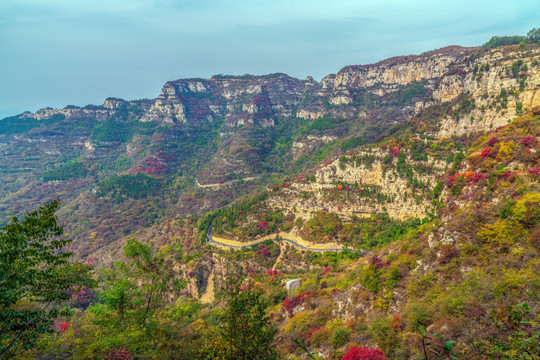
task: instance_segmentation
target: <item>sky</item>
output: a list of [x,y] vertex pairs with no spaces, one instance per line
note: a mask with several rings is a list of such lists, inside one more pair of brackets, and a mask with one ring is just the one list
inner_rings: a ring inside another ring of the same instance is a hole
[[207,78],[215,74],[263,74],[282,72],[300,78],[312,75],[317,81],[347,65],[372,63],[392,56],[416,54],[449,45],[479,46],[495,35],[525,35],[530,28],[540,27],[540,5],[537,0],[503,1],[451,0],[242,0],[0,0],[0,118],[46,107],[62,108],[68,105],[102,104],[107,96],[128,99],[156,98],[166,80],[198,77]]

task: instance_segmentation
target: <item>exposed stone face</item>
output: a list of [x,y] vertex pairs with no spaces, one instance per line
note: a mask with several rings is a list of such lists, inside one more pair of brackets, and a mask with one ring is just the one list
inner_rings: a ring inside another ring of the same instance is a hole
[[351,87],[370,87],[376,85],[406,85],[416,81],[438,79],[448,71],[449,65],[456,61],[461,55],[469,49],[458,47],[448,47],[439,50],[416,56],[411,56],[391,58],[372,65],[368,65],[348,66],[339,71],[334,80],[333,87],[335,89]]
[[105,100],[103,104],[103,107],[110,110],[114,110],[119,108],[127,103],[125,100],[117,98],[111,98],[113,97],[105,99]]
[[140,120],[162,122],[212,121],[219,118],[223,118],[226,125],[234,127],[259,125],[265,127],[274,125],[276,116],[292,116],[295,107],[309,88],[318,84],[311,78],[301,80],[290,77],[284,74],[274,74],[266,76],[256,76],[228,77],[216,76],[208,80],[198,79],[180,80],[166,83],[161,94],[154,102],[152,106]]
[[32,118],[38,120],[42,120],[49,119],[56,115],[62,115],[67,118],[86,117],[90,117],[94,118],[98,121],[102,121],[111,116],[113,111],[103,108],[104,107],[88,106],[83,108],[72,106],[68,106],[67,108],[61,109],[44,108],[39,110],[35,113],[26,112],[21,115],[21,117],[26,118]]
[[177,96],[177,89],[174,83],[168,81],[163,88],[162,92],[154,102],[148,111],[141,117],[141,121],[145,122],[149,121],[164,122],[168,123],[181,122],[186,123],[185,107]]
[[[393,218],[403,220],[411,218],[422,218],[426,216],[428,211],[432,210],[429,199],[424,198],[420,203],[414,199],[407,183],[407,179],[399,176],[389,167],[385,172],[382,160],[385,154],[379,148],[371,151],[364,151],[359,155],[370,155],[376,158],[371,167],[366,167],[363,163],[359,166],[348,164],[342,169],[338,164],[338,160],[323,166],[315,172],[315,182],[309,183],[295,182],[275,196],[271,197],[267,202],[273,206],[295,212],[296,216],[309,219],[313,216],[312,212],[326,210],[347,217],[354,216],[370,216],[377,213],[386,213]],[[328,194],[328,191],[335,190],[339,181],[349,184],[358,184],[362,187],[367,186],[373,186],[379,189],[380,193],[388,196],[389,200],[383,202],[379,202],[364,198],[350,197],[339,198],[334,194]],[[418,180],[427,184],[428,180],[433,185],[436,181],[436,175],[444,170],[444,164],[429,159],[425,164],[434,168],[434,175],[417,176]]]
[[[496,49],[483,54],[473,62],[467,63],[460,73],[442,77],[439,86],[433,91],[433,97],[437,103],[449,102],[457,99],[464,94],[475,101],[475,108],[468,113],[462,115],[457,119],[451,116],[446,116],[442,119],[439,136],[461,135],[473,131],[483,131],[505,125],[517,116],[516,107],[519,102],[523,109],[531,109],[540,104],[540,67],[534,64],[540,60],[540,49],[534,48],[524,53],[518,50],[507,51],[503,54],[501,50]],[[493,101],[500,95],[503,88],[507,95],[507,107],[497,109],[497,105],[493,105]],[[517,76],[511,72],[512,64],[521,59],[527,70],[521,70]],[[526,75],[526,82],[524,87],[520,90],[520,78]],[[489,71],[477,70],[485,67],[489,65]]]

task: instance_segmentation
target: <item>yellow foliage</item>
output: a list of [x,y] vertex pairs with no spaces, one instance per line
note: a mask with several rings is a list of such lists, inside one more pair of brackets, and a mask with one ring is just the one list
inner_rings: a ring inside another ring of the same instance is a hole
[[507,297],[510,293],[514,296],[519,296],[522,291],[528,286],[532,285],[531,283],[531,279],[535,279],[537,276],[534,272],[526,268],[517,270],[515,269],[505,269],[499,281],[494,288],[494,294],[500,296]]
[[297,333],[306,333],[309,329],[310,324],[313,317],[313,311],[303,311],[295,314],[294,318],[289,319],[283,330],[286,334]]
[[382,311],[388,309],[388,302],[383,297],[379,297],[375,300],[374,304],[375,308]]
[[529,193],[524,196],[524,198],[517,202],[513,210],[513,218],[520,221],[524,220],[527,209],[533,207],[537,207],[540,203],[540,193],[532,192],[534,193]]
[[343,323],[343,319],[339,318],[335,318],[335,319],[327,323],[326,327],[331,331],[333,330],[337,327],[341,326]]
[[511,142],[504,142],[500,143],[499,150],[497,155],[497,159],[501,160],[505,160],[510,158],[511,157],[513,153],[514,145],[513,141],[509,141]]
[[485,244],[492,245],[496,247],[498,252],[506,252],[511,245],[514,244],[516,236],[516,229],[510,225],[508,221],[503,220],[499,220],[494,224],[486,224],[481,227],[477,234],[480,243]]

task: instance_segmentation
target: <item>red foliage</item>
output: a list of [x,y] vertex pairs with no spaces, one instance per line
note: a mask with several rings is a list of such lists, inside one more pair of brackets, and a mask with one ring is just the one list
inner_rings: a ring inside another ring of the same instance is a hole
[[266,246],[259,244],[257,254],[261,255],[265,257],[269,257],[270,255],[270,253]]
[[498,141],[498,139],[497,138],[493,136],[494,137],[492,137],[488,140],[488,144],[490,147],[497,143]]
[[70,325],[70,322],[63,322],[59,325],[58,330],[60,332],[64,332],[68,330]]
[[321,273],[321,275],[325,275],[327,273],[332,271],[332,268],[328,266],[326,266]]
[[392,154],[395,158],[400,152],[400,150],[396,148],[394,148]]
[[283,304],[283,308],[289,313],[289,317],[293,317],[292,310],[293,312],[294,308],[302,304],[305,300],[311,293],[307,291],[291,299],[288,298],[284,299]]
[[50,326],[51,328],[52,329],[62,333],[68,330],[70,325],[70,322],[64,322],[60,319],[56,319],[52,325]]
[[322,327],[323,326],[319,326],[315,328],[308,331],[307,335],[307,339],[310,339],[312,337],[313,333],[321,329]]
[[536,167],[534,168],[528,169],[529,174],[533,175],[534,176],[538,175],[540,172],[540,168]]
[[514,177],[517,173],[518,172],[513,172],[509,170],[507,170],[504,174],[500,175],[502,178],[506,179],[510,179]]
[[380,262],[381,262],[381,259],[375,255],[373,255],[370,259],[369,261],[370,265],[375,265]]
[[536,146],[538,141],[536,137],[532,136],[528,136],[522,139],[521,139],[520,143],[528,147],[532,147]]
[[270,276],[278,275],[280,273],[276,270],[274,270],[270,269],[266,271],[266,274]]
[[117,349],[110,349],[109,353],[108,354],[104,356],[103,360],[133,360],[133,357],[131,353],[128,349],[124,347],[121,347]]
[[457,173],[448,179],[446,183],[449,188],[451,188],[453,185],[455,180],[460,176],[462,176],[462,174],[460,174],[459,172]]
[[294,308],[292,302],[292,300],[288,298],[285,298],[282,305],[285,310],[290,313]]
[[475,183],[479,182],[480,180],[488,178],[487,177],[487,175],[483,173],[479,173],[475,174],[472,180]]
[[268,223],[266,221],[262,221],[258,223],[257,227],[260,229],[266,230],[268,227]]
[[399,314],[394,314],[392,320],[392,328],[395,330],[400,330],[402,327],[402,319]]
[[485,147],[480,156],[483,158],[487,157],[489,154],[491,150],[491,147]]
[[342,360],[388,360],[387,358],[381,350],[377,348],[357,347],[353,347],[343,356]]
[[147,174],[160,174],[164,171],[167,166],[165,162],[165,158],[160,156],[159,156],[162,152],[163,151],[157,153],[158,156],[154,157],[151,157],[144,160],[148,166],[147,167],[143,166],[138,167],[140,168],[132,169],[131,171],[135,173],[143,172]]

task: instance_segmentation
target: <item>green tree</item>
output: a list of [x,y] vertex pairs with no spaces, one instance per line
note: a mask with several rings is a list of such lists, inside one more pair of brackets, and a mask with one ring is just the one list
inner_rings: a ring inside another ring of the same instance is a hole
[[181,279],[180,274],[173,267],[172,261],[167,258],[165,253],[154,253],[150,247],[138,241],[132,239],[127,241],[124,251],[127,262],[115,262],[113,269],[103,269],[100,275],[102,283],[102,291],[99,295],[100,303],[93,305],[87,309],[88,316],[92,317],[92,323],[98,326],[97,333],[87,333],[76,351],[84,358],[101,358],[105,352],[112,348],[126,347],[135,355],[140,358],[153,358],[159,346],[156,346],[157,334],[162,330],[158,327],[164,321],[164,313],[173,300],[176,293],[185,286],[185,281]]
[[251,288],[246,285],[241,286],[241,280],[231,287],[227,301],[227,307],[224,314],[222,323],[217,334],[210,335],[202,355],[207,359],[225,359],[246,360],[251,359],[270,360],[279,359],[278,351],[274,341],[277,331],[276,327],[272,324],[269,317],[266,313],[269,303],[260,290]]
[[434,188],[433,193],[433,197],[436,199],[438,199],[441,194],[443,190],[442,184],[441,180],[440,182],[439,180]]
[[483,47],[487,49],[510,45],[514,45],[518,44],[526,38],[522,36],[493,36],[489,41],[482,45]]
[[51,323],[60,315],[63,302],[70,299],[69,291],[75,286],[95,287],[95,283],[89,276],[90,267],[69,261],[72,254],[63,248],[73,240],[62,238],[63,229],[58,223],[55,213],[59,205],[59,201],[53,201],[26,215],[24,219],[13,218],[10,223],[0,228],[0,357],[11,357],[19,346],[30,349],[40,334],[51,332]]
[[539,43],[540,41],[540,28],[532,28],[527,34],[527,38],[530,42],[535,43]]

